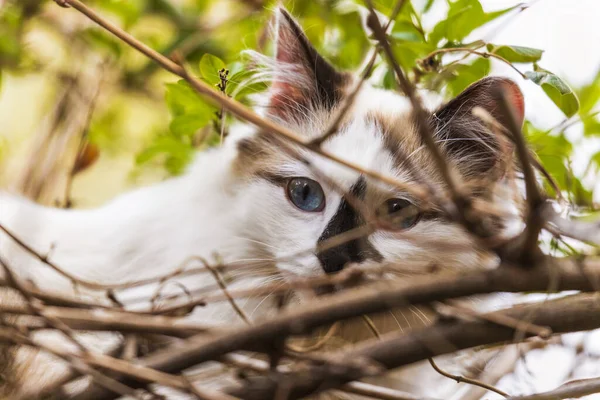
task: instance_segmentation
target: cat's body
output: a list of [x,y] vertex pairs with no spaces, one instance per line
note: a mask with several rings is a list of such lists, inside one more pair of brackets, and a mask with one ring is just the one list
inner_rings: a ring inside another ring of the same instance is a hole
[[[431,267],[459,269],[494,265],[494,259],[477,247],[463,227],[434,212],[402,219],[402,229],[380,230],[317,254],[315,246],[334,236],[361,226],[385,204],[402,207],[419,201],[408,193],[381,183],[299,147],[293,148],[304,160],[300,161],[279,147],[272,136],[245,128],[233,132],[223,147],[200,154],[186,175],[125,194],[99,209],[80,211],[45,208],[7,194],[0,194],[0,222],[34,250],[79,279],[102,284],[116,284],[166,275],[178,269],[189,257],[200,257],[210,263],[248,263],[249,267],[237,269],[227,276],[229,288],[249,288],[295,276],[310,276],[337,271],[349,263],[384,262],[405,263],[404,273],[421,273]],[[424,178],[440,189],[444,184],[410,117],[410,102],[402,96],[365,85],[337,133],[323,143],[322,149],[364,168],[410,184]],[[295,23],[283,10],[279,15],[278,50],[268,116],[310,139],[324,132],[355,80],[349,75],[336,72],[314,51]],[[489,79],[476,84],[452,102],[432,114],[431,123],[440,144],[465,181],[496,175],[500,149],[494,138],[470,112],[475,105],[495,113],[491,91],[504,87],[514,95],[517,108],[523,104],[515,84],[503,79]],[[52,270],[0,232],[0,254],[23,280],[31,280],[42,290],[107,301],[101,292],[88,291]],[[17,383],[6,389],[13,395],[31,393],[30,382],[36,382],[34,390],[55,379],[64,370],[50,366],[59,362],[33,356],[21,349],[12,363],[6,364],[5,375]],[[243,323],[227,302],[196,309],[191,319],[208,324]],[[256,321],[274,312],[274,298],[240,301],[244,312]],[[211,274],[198,274],[178,279],[189,290],[216,285]],[[427,315],[410,312],[410,318],[396,325],[400,328],[427,322]],[[106,350],[115,344],[115,337],[92,335],[90,341]],[[180,285],[164,286],[165,293],[184,295]],[[360,213],[353,207],[347,193],[365,207]],[[404,388],[416,389],[410,379],[397,378]],[[452,252],[439,247],[439,241],[455,246]],[[154,288],[139,289],[137,293],[152,296]],[[405,157],[418,169],[419,177],[410,169]],[[322,180],[323,176],[335,182],[335,188]],[[289,188],[296,183],[299,193]],[[502,184],[496,177],[491,185]],[[5,295],[3,301],[15,301]]]

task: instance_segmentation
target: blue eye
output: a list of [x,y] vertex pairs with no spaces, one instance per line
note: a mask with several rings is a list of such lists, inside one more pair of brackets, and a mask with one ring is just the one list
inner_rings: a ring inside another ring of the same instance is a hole
[[301,210],[309,212],[317,212],[323,210],[325,203],[325,196],[321,185],[317,182],[308,178],[298,177],[296,178],[291,178],[288,182],[286,190],[288,198],[295,206]]

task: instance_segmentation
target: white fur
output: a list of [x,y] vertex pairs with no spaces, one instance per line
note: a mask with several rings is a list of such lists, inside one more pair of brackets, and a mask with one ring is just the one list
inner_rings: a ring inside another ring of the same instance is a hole
[[[237,155],[236,142],[252,134],[245,128],[240,132],[235,131],[223,147],[200,154],[185,175],[122,195],[101,208],[90,210],[63,210],[43,207],[5,193],[0,194],[0,223],[37,251],[79,279],[104,284],[116,284],[165,275],[179,267],[189,256],[200,256],[213,263],[217,258],[225,263],[264,260],[264,265],[245,274],[235,273],[229,287],[253,287],[290,276],[313,276],[323,272],[314,251],[317,240],[336,211],[341,200],[341,194],[323,184],[327,205],[322,213],[308,213],[298,210],[288,201],[282,188],[261,179],[241,180],[231,168]],[[410,183],[410,175],[396,166],[391,155],[383,144],[381,128],[366,119],[367,111],[374,110],[402,113],[410,108],[405,98],[366,86],[359,96],[352,120],[336,135],[324,144],[324,149],[367,169]],[[404,241],[401,233],[377,232],[368,237],[374,246],[389,262],[407,262],[424,268],[433,262],[458,265],[470,265],[478,258],[474,251],[456,252],[454,261],[427,245],[427,237],[469,245],[468,237],[459,226],[428,220],[418,225],[411,231],[420,241]],[[73,286],[70,281],[31,256],[4,234],[0,234],[0,252],[10,260],[10,266],[23,279],[31,280],[41,289],[104,300],[100,293]],[[359,177],[358,173],[305,150],[298,149],[318,171],[334,180],[344,190],[349,190]],[[205,323],[241,323],[228,303],[197,309],[191,319]],[[319,180],[306,165],[290,157],[276,167],[285,176],[304,176]],[[311,115],[290,127],[312,138],[324,130],[325,123]],[[273,311],[272,302],[258,300],[242,302],[243,309],[254,319],[263,318]],[[177,280],[189,290],[215,284],[210,274],[197,274]],[[149,298],[157,287],[136,288],[129,296]],[[106,351],[106,337],[94,335],[88,338],[94,346]],[[381,187],[390,198],[404,195],[390,188]],[[48,379],[43,363],[38,362],[38,373]],[[182,295],[182,290],[176,285],[163,289]],[[303,253],[291,260],[272,262],[298,253]],[[22,352],[19,359],[24,362],[31,355]],[[59,368],[50,378],[65,372]],[[42,340],[57,340],[42,336]]]
[[[322,212],[306,213],[294,207],[286,197],[284,189],[258,177],[249,179],[235,171],[234,164],[238,155],[237,142],[254,134],[244,127],[233,131],[223,147],[200,154],[185,175],[127,193],[100,208],[91,210],[63,210],[43,207],[6,193],[0,193],[0,224],[11,230],[24,242],[78,279],[103,284],[119,284],[166,275],[176,270],[190,256],[199,256],[210,262],[249,264],[249,268],[228,273],[229,287],[248,288],[294,276],[314,276],[323,272],[315,253],[317,240],[337,210],[342,197],[339,191],[323,184],[327,204]],[[411,174],[397,166],[384,144],[381,128],[366,117],[372,111],[393,114],[406,114],[411,106],[406,98],[365,85],[357,99],[349,120],[337,134],[323,144],[325,150],[365,168],[404,182],[412,182]],[[387,262],[403,262],[412,266],[411,274],[434,263],[460,268],[474,263],[480,258],[461,226],[438,221],[422,221],[407,233],[375,232],[367,238]],[[25,251],[4,234],[0,232],[0,252],[21,279],[31,281],[43,290],[106,301],[102,293],[77,286]],[[327,160],[304,149],[297,148],[316,170],[333,180],[343,190],[347,192],[359,177],[359,173]],[[37,390],[64,373],[65,369],[55,368],[56,361],[40,355],[34,361],[31,354],[20,350],[17,361],[32,368],[26,371]],[[295,131],[303,133],[307,139],[321,134],[327,126],[330,115],[303,109],[299,118],[288,126]],[[241,322],[228,303],[196,309],[191,319],[207,324],[233,324]],[[182,286],[191,291],[216,284],[210,274],[196,274],[175,280],[181,284],[162,287],[166,293],[184,295]],[[284,156],[275,167],[279,174],[288,177],[307,177],[320,181],[313,171],[300,161]],[[242,300],[241,306],[254,321],[275,312],[271,299]],[[376,189],[375,202],[407,195],[390,187],[370,182]],[[89,334],[86,338],[92,347],[105,351],[112,346],[117,338]],[[448,254],[427,243],[430,237],[461,245],[465,249]],[[147,286],[119,295],[122,300],[152,296],[157,286]],[[275,76],[279,79],[294,77],[295,68],[287,68],[274,75],[265,72],[256,79]],[[62,340],[42,333],[38,339],[55,343]],[[408,371],[403,380],[409,387],[414,383]],[[438,391],[420,384],[427,395]],[[420,318],[428,318],[416,310],[411,310]]]

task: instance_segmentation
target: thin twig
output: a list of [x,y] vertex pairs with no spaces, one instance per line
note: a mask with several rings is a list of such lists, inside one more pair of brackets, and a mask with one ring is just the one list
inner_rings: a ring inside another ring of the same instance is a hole
[[[506,346],[496,354],[492,361],[487,363],[485,368],[478,377],[480,381],[490,385],[495,385],[501,379],[514,371],[517,363],[522,356],[531,350],[543,348],[548,342],[537,340],[533,340],[528,342],[520,344]],[[462,396],[460,400],[481,400],[486,392],[486,388],[475,387],[471,387],[469,391]]]
[[328,330],[325,335],[312,345],[307,346],[303,346],[292,344],[287,344],[287,347],[292,351],[298,353],[306,353],[315,351],[321,348],[334,337],[335,334],[337,334],[340,326],[340,322],[335,322]]
[[530,335],[538,336],[543,339],[547,339],[552,335],[552,331],[547,327],[538,326],[529,322],[514,319],[508,316],[501,314],[489,314],[489,315],[477,313],[477,312],[468,308],[460,306],[455,302],[450,301],[450,304],[444,304],[443,307],[450,311],[455,316],[460,316],[465,315],[472,318],[486,318],[487,321],[502,326],[508,327],[517,331],[523,331]]
[[[447,350],[440,346],[438,352],[432,352],[431,348],[423,344],[442,339],[454,344],[456,350],[512,341],[514,336],[514,330],[507,328],[499,328],[492,324],[457,320],[452,322],[442,321],[431,326],[408,334],[396,333],[388,334],[380,340],[371,340],[359,345],[353,349],[331,354],[330,358],[343,361],[362,359],[369,360],[388,369],[393,369],[455,350]],[[537,310],[533,322],[540,325],[549,325],[557,333],[594,329],[600,326],[600,304],[592,293],[554,300],[540,304],[531,304],[494,312],[506,314],[513,318],[520,319],[526,318],[532,310]],[[351,371],[331,369],[327,365],[315,366],[287,375],[289,399],[294,399],[320,392],[363,377],[358,370]],[[245,393],[245,400],[256,400],[269,398],[274,389],[274,383],[267,377],[249,383],[240,389],[232,388],[230,394]]]
[[[358,381],[354,381],[342,386],[336,390],[348,393],[352,393],[383,400],[432,400],[434,399],[424,398],[421,396],[416,396],[409,393],[375,385]],[[263,361],[238,354],[233,353],[225,356],[220,360],[236,367],[263,373],[271,371],[269,364]],[[291,370],[286,366],[280,366],[277,371],[288,372]]]
[[334,118],[331,122],[329,126],[322,135],[310,141],[309,146],[318,147],[330,137],[337,132],[342,121],[354,103],[354,101],[366,80],[370,75],[378,53],[378,49],[375,49],[370,57],[370,58],[365,69],[361,75],[361,77],[350,93],[345,99],[343,104],[341,105]]
[[[176,371],[219,357],[229,352],[247,348],[256,349],[257,345],[265,344],[291,334],[296,335],[307,333],[316,328],[336,321],[379,312],[408,304],[416,305],[444,299],[498,291],[514,292],[544,290],[548,289],[548,282],[557,282],[556,290],[594,290],[588,278],[592,270],[600,274],[600,263],[583,260],[588,274],[582,274],[578,262],[572,259],[553,260],[548,259],[546,264],[530,269],[517,268],[506,266],[490,271],[481,271],[455,275],[454,279],[445,274],[412,280],[407,287],[390,289],[391,283],[381,284],[331,296],[326,300],[308,304],[304,309],[286,311],[264,323],[232,330],[213,338],[203,336],[193,337],[175,346],[169,347],[142,359],[142,364],[158,370]],[[549,307],[549,303],[542,305],[531,323],[551,326],[552,330],[560,323],[557,333],[567,328],[574,329],[576,325],[563,326],[586,311],[584,306],[568,318],[556,308],[552,324],[540,318]],[[511,336],[514,330],[495,325],[460,321],[475,326],[485,326],[489,341],[508,331]],[[595,320],[588,317],[586,321],[577,320],[579,324],[594,324]],[[521,313],[509,314],[512,318],[520,318]],[[594,306],[588,305],[587,311],[594,310]],[[418,341],[418,348],[423,348],[422,342]],[[532,308],[522,307],[529,312]]]
[[540,256],[540,251],[537,245],[538,236],[544,224],[542,212],[542,207],[544,200],[537,185],[537,181],[532,167],[529,161],[530,155],[524,138],[516,117],[515,112],[509,100],[505,89],[499,89],[495,95],[498,99],[499,111],[507,117],[507,127],[515,144],[517,154],[520,160],[524,177],[528,210],[526,221],[526,227],[522,239],[522,243],[517,243],[516,255],[509,255],[509,257],[522,257],[525,262],[531,262]]
[[578,398],[596,393],[600,393],[600,378],[591,378],[589,379],[584,379],[568,382],[564,384],[556,389],[549,391],[530,395],[522,396],[509,397],[508,400],[550,400]]
[[211,272],[220,288],[230,304],[234,310],[246,324],[252,324],[249,318],[246,314],[237,304],[234,298],[230,294],[225,283],[218,272],[217,269],[213,268],[210,264],[203,260],[204,266]]
[[409,99],[413,108],[413,118],[419,134],[429,152],[432,156],[437,170],[443,179],[459,214],[460,215],[453,215],[454,219],[462,220],[463,210],[465,204],[464,197],[460,192],[455,178],[451,173],[451,169],[445,157],[436,143],[433,134],[430,129],[429,116],[423,106],[414,86],[413,86],[396,60],[384,30],[380,23],[372,4],[372,0],[365,0],[370,12],[367,22],[372,31],[383,50],[396,76],[401,90]]
[[[62,307],[44,306],[42,318],[50,318],[74,330],[101,331],[117,331],[125,333],[152,333],[184,338],[203,333],[210,334],[219,332],[216,328],[210,328],[203,325],[188,321],[185,317],[174,317],[159,315],[152,315],[126,311],[95,309],[91,310]],[[0,314],[21,315],[38,315],[37,311],[32,310],[25,305],[0,304]],[[37,323],[35,319],[29,319],[22,322],[22,326],[26,326],[42,328],[52,327],[54,325]]]
[[426,56],[420,61],[422,62],[435,56],[439,54],[442,54],[458,52],[465,52],[469,54],[477,55],[483,58],[488,58],[492,57],[501,61],[509,66],[519,74],[523,79],[528,80],[527,76],[522,72],[515,67],[511,62],[500,56],[498,54],[486,52],[481,52],[471,48],[459,47],[449,48],[437,49]]
[[507,398],[509,395],[494,386],[478,380],[459,375],[450,374],[442,369],[434,362],[433,358],[429,358],[428,361],[435,371],[444,376],[450,379],[454,380],[458,383],[465,383],[483,388],[501,395],[502,396]]
[[422,188],[413,184],[408,184],[374,171],[365,169],[350,161],[341,158],[333,154],[310,145],[301,137],[289,129],[270,120],[262,118],[250,109],[233,99],[223,96],[208,85],[192,76],[180,65],[167,58],[136,39],[125,31],[112,24],[78,0],[54,0],[60,5],[71,6],[120,39],[156,62],[168,71],[184,79],[199,93],[214,103],[222,106],[240,118],[262,129],[265,133],[280,136],[296,144],[304,147],[328,159],[379,181],[406,191],[419,199],[425,200],[426,196]]

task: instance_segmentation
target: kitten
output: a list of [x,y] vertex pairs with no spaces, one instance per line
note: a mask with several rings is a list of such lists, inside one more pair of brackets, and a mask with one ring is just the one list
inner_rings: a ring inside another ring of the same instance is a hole
[[[200,256],[210,262],[249,264],[250,268],[239,268],[227,273],[229,288],[247,288],[299,276],[304,277],[337,272],[351,264],[394,263],[406,266],[404,273],[424,273],[432,267],[458,269],[494,264],[494,260],[476,246],[461,226],[445,218],[441,212],[420,212],[418,199],[403,191],[369,178],[296,145],[284,152],[276,138],[245,127],[234,131],[223,146],[200,153],[185,175],[127,193],[94,210],[66,210],[43,207],[6,193],[0,194],[0,223],[39,253],[79,279],[104,284],[117,284],[164,275],[177,270],[189,256]],[[324,150],[367,169],[411,185],[423,177],[440,191],[444,184],[410,117],[411,103],[402,95],[364,85],[337,132],[321,145]],[[273,78],[264,115],[311,140],[323,133],[358,80],[351,74],[338,71],[316,52],[298,25],[284,9],[277,10],[276,54],[265,73]],[[471,112],[477,105],[499,118],[493,94],[499,87],[507,89],[522,122],[524,101],[516,84],[504,78],[484,78],[430,115],[429,121],[436,140],[464,182],[473,183],[485,177],[500,185],[506,172],[500,143]],[[30,280],[42,290],[107,301],[100,293],[77,286],[33,257],[0,232],[0,253],[22,280]],[[4,370],[12,384],[5,387],[5,395],[27,397],[67,372],[59,361],[31,351],[18,350]],[[401,212],[392,229],[377,231],[318,253],[315,248],[333,237],[364,225],[366,216]],[[191,318],[202,323],[242,323],[228,303],[198,308]],[[261,298],[242,301],[242,309],[254,320],[274,314],[274,300]],[[411,313],[400,323],[389,319],[381,322],[382,331],[426,323],[427,314]],[[190,291],[215,284],[208,273],[176,279]],[[112,335],[82,334],[82,340],[105,351],[119,340]],[[180,285],[173,285],[164,290],[183,295]],[[40,332],[39,340],[65,340]],[[438,244],[442,241],[454,246],[452,251]],[[359,337],[355,324],[349,334]],[[150,298],[153,289],[146,288],[143,293]],[[16,301],[5,294],[2,301]]]

